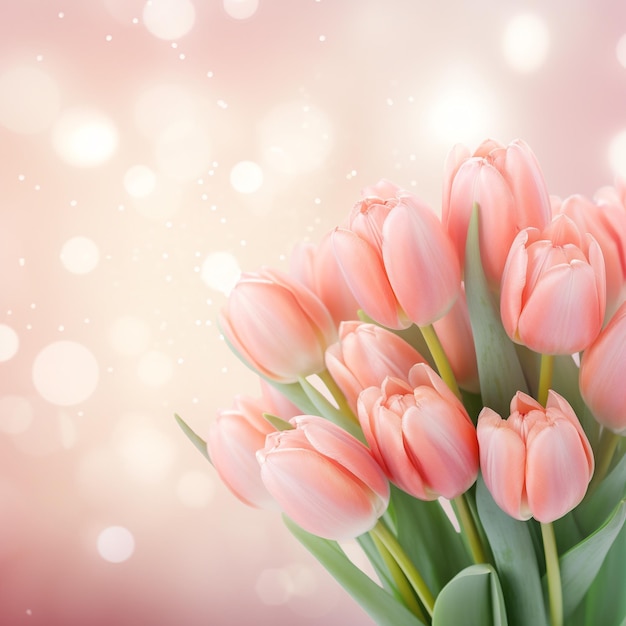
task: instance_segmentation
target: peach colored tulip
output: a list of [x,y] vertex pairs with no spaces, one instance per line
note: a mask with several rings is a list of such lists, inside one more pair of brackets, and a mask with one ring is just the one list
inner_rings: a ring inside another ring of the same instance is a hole
[[263,412],[274,413],[273,407],[262,400],[243,396],[236,396],[232,409],[218,411],[217,418],[211,425],[207,441],[209,456],[221,479],[235,496],[248,505],[261,508],[276,508],[276,504],[262,482],[255,452],[264,447],[266,435],[276,430],[263,416]]
[[311,243],[301,243],[294,248],[291,259],[290,273],[317,295],[327,308],[337,326],[344,320],[358,320],[358,311],[360,307],[348,286],[338,265],[333,251],[330,237],[331,233],[327,233],[317,246]]
[[[397,329],[408,327],[412,321],[420,326],[430,324],[448,311],[458,295],[460,284],[460,269],[451,244],[440,222],[431,209],[414,195],[398,190],[396,196],[385,200],[370,195],[356,204],[349,217],[347,227],[337,228],[332,235],[333,248],[347,283],[363,309],[371,318],[387,327]],[[377,185],[387,193],[395,188],[386,182]]]
[[387,377],[380,388],[370,387],[362,392],[358,401],[358,416],[366,438],[374,456],[392,482],[418,499],[431,500],[439,497],[454,498],[466,491],[476,480],[478,469],[478,447],[475,429],[464,407],[437,374],[427,364],[418,364],[411,369],[408,383],[396,378]]
[[590,235],[581,233],[571,219],[559,214],[543,232],[533,228],[522,230],[513,242],[502,278],[500,303],[503,326],[511,339],[537,352],[548,354],[572,354],[586,348],[597,336],[602,326],[606,303],[606,284],[604,262],[599,245]]
[[403,339],[391,331],[373,324],[352,321],[341,323],[339,330],[339,341],[328,348],[326,352],[326,367],[346,398],[353,411],[356,412],[358,395],[364,389],[371,386],[380,387],[385,377],[390,376],[406,380],[413,365],[425,362],[421,354]]
[[612,431],[622,436],[626,436],[626,303],[623,303],[596,339],[585,351],[581,361],[579,385],[584,400],[598,422]]
[[276,381],[288,383],[324,369],[324,354],[326,347],[336,340],[337,334],[335,325],[327,309],[316,295],[295,279],[276,270],[263,269],[259,272],[244,274],[232,291],[226,305],[219,317],[220,325],[225,335],[242,357],[261,374]]
[[485,140],[471,156],[469,150],[461,146],[455,146],[448,155],[444,170],[444,184],[442,200],[442,221],[453,243],[460,263],[464,265],[465,249],[468,227],[474,204],[479,204],[479,242],[484,272],[492,288],[497,290],[510,246],[517,233],[522,229],[531,226],[543,229],[550,221],[551,207],[546,185],[537,160],[527,144],[518,139],[505,147],[492,140]]
[[580,195],[575,195],[567,198],[560,203],[559,212],[568,216],[575,222],[581,231],[590,233],[598,243],[602,252],[605,264],[606,276],[606,283],[607,313],[612,314],[626,298],[626,211],[622,205],[616,202],[610,203],[603,201],[596,203]]
[[481,471],[487,487],[498,505],[509,515],[520,520],[534,518],[543,523],[551,522],[563,516],[582,501],[593,473],[594,461],[591,447],[573,410],[566,400],[550,389],[546,409],[525,393],[518,392],[511,402],[511,414],[506,421],[491,409],[486,407],[480,413],[477,426]]
[[294,429],[269,434],[265,447],[257,455],[261,468],[261,477],[267,489],[289,517],[310,533],[333,540],[345,540],[354,538],[372,529],[387,507],[390,493],[388,481],[365,445],[336,425],[318,416],[302,415],[291,420]]

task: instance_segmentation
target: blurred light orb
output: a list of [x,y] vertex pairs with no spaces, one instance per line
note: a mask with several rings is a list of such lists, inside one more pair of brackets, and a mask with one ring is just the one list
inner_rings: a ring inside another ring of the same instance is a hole
[[259,190],[263,183],[263,172],[261,168],[257,163],[250,161],[241,161],[234,166],[230,173],[230,185],[237,191],[246,194],[253,193]]
[[231,17],[235,19],[242,20],[252,17],[256,12],[259,4],[258,0],[223,0],[223,6],[226,13]]
[[127,193],[131,196],[137,198],[142,198],[150,195],[155,189],[157,180],[156,175],[148,166],[142,165],[135,165],[128,169],[124,176],[123,185]]
[[2,96],[0,100],[0,124],[9,130],[17,133],[30,134],[37,133],[45,130],[51,126],[58,113],[60,105],[60,93],[56,83],[48,74],[39,68],[25,67],[14,67],[0,74],[0,92]]
[[260,123],[258,129],[258,139],[265,162],[274,170],[290,175],[308,173],[322,166],[332,150],[333,145],[331,124],[325,113],[301,102],[288,102],[275,107]]
[[66,111],[60,115],[53,127],[52,140],[54,148],[58,154],[67,164],[78,167],[92,167],[102,164],[114,154],[118,144],[118,132],[110,118],[100,112],[93,110],[75,108]]
[[524,73],[528,73],[538,70],[545,62],[548,54],[550,39],[549,30],[544,20],[534,14],[523,14],[514,17],[509,21],[504,31],[503,40],[503,51],[506,62],[515,70]]
[[109,330],[109,340],[115,351],[124,356],[136,356],[142,353],[148,349],[151,339],[151,332],[147,324],[139,318],[129,315],[125,315],[115,319]]
[[40,395],[46,400],[54,405],[67,406],[79,404],[89,398],[96,389],[99,378],[99,367],[94,355],[83,345],[77,342],[66,340],[62,340],[51,343],[41,350],[34,359],[32,373],[34,386]]
[[34,416],[34,410],[30,402],[25,397],[14,395],[0,396],[0,431],[9,434],[17,434],[25,432],[29,428]]
[[19,348],[19,338],[17,332],[11,327],[4,324],[0,324],[0,362],[7,361],[14,357]]
[[173,372],[173,367],[172,360],[168,356],[161,352],[154,350],[146,353],[139,359],[138,368],[138,375],[140,380],[145,384],[152,387],[157,387],[165,384],[172,378]]
[[212,501],[215,491],[215,483],[206,471],[195,470],[190,470],[183,474],[180,478],[177,485],[176,492],[178,498],[182,504],[190,508],[202,508],[208,505]]
[[66,241],[61,248],[60,257],[61,262],[65,269],[74,274],[86,274],[92,271],[97,265],[99,261],[99,250],[96,244],[89,238],[82,236],[76,236]]
[[192,28],[194,24],[196,16],[195,8],[193,4],[187,0],[148,0],[144,6],[142,17],[144,25],[151,34],[160,39],[169,40],[174,40],[179,39],[187,34]]
[[110,526],[101,531],[97,538],[97,550],[100,556],[106,561],[113,563],[120,563],[129,559],[135,551],[135,540],[133,535],[127,528],[120,526]]
[[618,61],[622,67],[626,68],[626,34],[619,38],[616,47],[616,56]]
[[609,145],[609,162],[614,174],[621,177],[626,177],[626,130],[622,130],[614,136]]
[[221,251],[217,251],[208,255],[203,262],[201,268],[201,278],[205,284],[211,288],[228,296],[242,274],[237,259],[230,253]]
[[155,149],[156,160],[160,171],[178,183],[192,182],[203,175],[210,168],[213,158],[211,143],[208,130],[203,122],[192,120],[184,120],[170,127],[159,136],[156,142]]

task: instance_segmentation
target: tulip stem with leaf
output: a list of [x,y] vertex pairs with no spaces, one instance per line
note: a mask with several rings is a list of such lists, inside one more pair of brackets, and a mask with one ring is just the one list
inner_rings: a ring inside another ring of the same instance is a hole
[[600,435],[599,441],[595,453],[596,464],[594,473],[589,488],[592,492],[602,481],[608,472],[616,450],[621,440],[621,437],[605,427]]
[[461,399],[461,394],[454,374],[449,361],[438,337],[432,325],[427,325],[419,327],[429,350],[432,356],[440,376],[456,396]]
[[551,626],[562,626],[563,622],[563,601],[559,559],[554,530],[552,522],[541,523],[541,530],[545,556],[546,560],[546,569],[548,589],[550,620]]
[[454,505],[461,529],[464,533],[473,559],[476,564],[488,562],[482,542],[472,513],[466,499],[466,494],[463,494],[453,499]]
[[537,397],[538,402],[543,406],[546,404],[548,396],[548,391],[551,387],[554,369],[554,355],[548,354],[541,354],[541,360],[539,382]]
[[328,370],[329,369],[325,369],[318,374],[318,375],[329,391],[337,404],[339,411],[344,415],[348,417],[355,422],[358,423],[358,419],[350,407],[344,394]]

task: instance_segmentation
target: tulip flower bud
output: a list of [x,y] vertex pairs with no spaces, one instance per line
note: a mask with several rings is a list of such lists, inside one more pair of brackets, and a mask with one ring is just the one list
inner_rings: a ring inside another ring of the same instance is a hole
[[501,317],[504,328],[512,340],[542,354],[573,354],[586,348],[597,336],[602,326],[606,303],[605,267],[599,244],[589,235],[580,233],[574,222],[564,215],[558,215],[543,232],[530,228],[521,231],[513,242],[502,278],[501,293]]
[[385,377],[390,376],[407,380],[409,371],[415,364],[426,362],[419,352],[395,333],[374,324],[351,321],[341,323],[339,330],[339,341],[328,348],[326,352],[326,367],[346,398],[352,410],[356,412],[358,395],[363,389],[373,386],[380,387]]
[[579,382],[582,396],[597,421],[610,430],[622,436],[626,434],[626,304],[623,303],[593,343],[585,350],[581,362]]
[[261,477],[267,489],[289,517],[307,531],[324,538],[336,540],[352,539],[372,529],[387,507],[390,494],[388,482],[366,446],[338,426],[318,416],[302,415],[289,420],[295,428],[270,434],[267,438],[265,447],[256,454],[261,467]]
[[226,337],[243,358],[262,375],[279,382],[290,383],[324,369],[324,354],[326,347],[336,340],[336,327],[326,307],[311,291],[294,279],[276,270],[263,270],[257,273],[245,273],[232,290],[226,305],[219,317],[220,325]]
[[506,421],[486,406],[479,415],[477,429],[480,452],[480,466],[485,483],[496,503],[508,514],[518,520],[525,520],[532,517],[545,524],[560,518],[581,502],[593,473],[594,461],[591,446],[573,410],[566,400],[550,389],[546,409],[527,394],[518,392],[511,402],[511,414]]
[[475,429],[464,407],[437,374],[427,364],[418,364],[411,369],[408,383],[396,378],[386,378],[381,387],[371,387],[362,392],[358,401],[358,417],[373,455],[392,482],[405,491],[421,500],[432,500],[441,496],[451,499],[463,494],[475,481],[478,473],[478,447]]

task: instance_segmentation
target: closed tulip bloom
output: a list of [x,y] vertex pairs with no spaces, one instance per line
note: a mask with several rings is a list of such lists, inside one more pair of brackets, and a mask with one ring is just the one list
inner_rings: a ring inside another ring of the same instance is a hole
[[328,539],[345,540],[354,538],[372,529],[387,507],[390,493],[388,481],[365,445],[336,425],[319,416],[301,415],[290,420],[295,429],[277,432],[268,436],[265,447],[257,455],[261,470],[261,477],[267,489],[289,517],[308,532]]
[[486,406],[479,415],[477,429],[480,452],[480,467],[486,485],[498,506],[515,519],[524,520],[532,517],[545,524],[560,518],[579,504],[583,499],[594,470],[594,461],[591,447],[573,410],[566,400],[550,389],[546,408],[525,393],[518,392],[511,402],[511,414],[506,420]]
[[478,469],[478,447],[475,429],[464,407],[437,374],[427,364],[418,364],[411,369],[408,383],[396,378],[387,377],[381,387],[372,387],[362,391],[358,401],[358,417],[373,455],[393,483],[415,497],[424,500],[432,500],[441,496],[451,499],[463,494],[476,480]]
[[263,416],[263,412],[274,413],[273,407],[261,400],[244,396],[236,396],[232,409],[220,410],[210,428],[207,443],[210,458],[221,479],[234,495],[247,505],[262,508],[276,508],[276,504],[263,484],[255,452],[264,447],[266,435],[276,430]]
[[416,364],[425,362],[421,354],[403,339],[393,332],[374,324],[351,321],[341,323],[339,330],[339,341],[328,348],[326,352],[326,367],[346,398],[352,410],[356,413],[358,396],[361,391],[372,386],[380,387],[384,379],[389,376],[407,380],[410,369]]
[[581,362],[579,381],[582,397],[598,422],[612,431],[622,436],[626,434],[626,304],[623,303],[604,329],[592,344],[585,350]]
[[275,381],[289,383],[324,369],[324,354],[326,347],[336,341],[337,333],[335,325],[327,309],[316,295],[295,279],[275,270],[263,270],[256,273],[245,273],[232,290],[225,307],[220,314],[219,321],[224,334],[240,355],[261,374]]
[[484,272],[490,285],[497,290],[510,246],[518,232],[527,227],[545,228],[551,217],[551,206],[548,191],[537,159],[527,144],[517,139],[506,147],[492,140],[486,140],[471,156],[464,146],[455,146],[448,156],[444,170],[444,185],[442,201],[442,221],[453,243],[460,263],[464,265],[466,241],[470,217],[475,203],[479,204],[479,244]]
[[542,354],[572,354],[583,350],[596,338],[602,326],[606,304],[606,285],[604,261],[599,245],[590,235],[581,233],[572,220],[559,214],[543,232],[531,227],[520,232],[513,243],[502,278],[500,305],[503,326],[512,340]]

